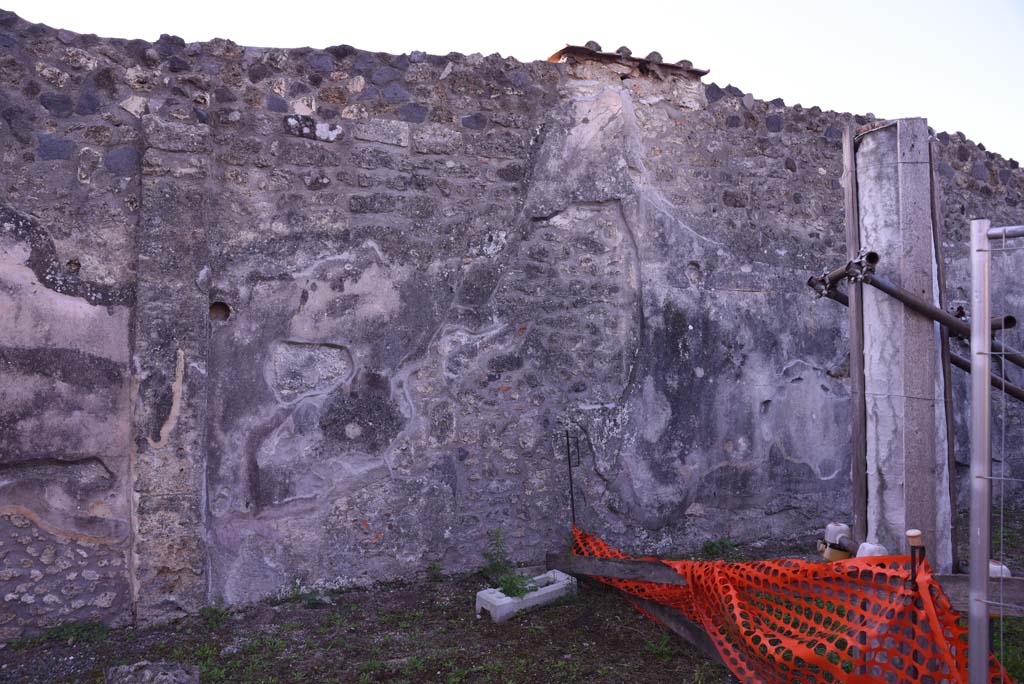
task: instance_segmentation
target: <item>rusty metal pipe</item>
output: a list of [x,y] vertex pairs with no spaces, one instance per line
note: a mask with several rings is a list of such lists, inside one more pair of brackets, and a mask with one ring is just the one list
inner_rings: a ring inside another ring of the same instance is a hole
[[848,276],[849,264],[848,263],[826,274],[823,279],[826,286],[830,288],[844,279]]
[[[1005,381],[999,376],[993,373],[991,377],[991,385],[1024,403],[1024,389],[1014,384]],[[848,297],[844,293],[833,290],[824,289],[823,285],[818,278],[811,278],[808,283],[817,290],[821,292],[822,296],[829,298],[845,306],[849,305]],[[971,372],[971,365],[969,360],[954,353],[950,353],[951,364],[969,373]],[[822,289],[820,290],[810,283],[815,280]]]
[[[1024,388],[1005,381],[999,376],[992,372],[991,377],[991,382],[992,386],[1021,401],[1024,402]],[[950,362],[955,366],[970,373],[971,371],[971,365],[969,360],[956,354],[950,354]]]
[[[934,306],[919,299],[911,293],[892,283],[886,279],[873,273],[864,273],[863,281],[898,300],[912,310],[934,321],[939,323],[958,335],[970,338],[970,326],[966,323],[946,312]],[[992,341],[992,351],[999,354],[1005,359],[1024,369],[1024,355],[1013,352],[1007,352],[1005,346],[996,341]]]
[[1011,315],[995,316],[991,318],[991,328],[993,332],[1015,328],[1017,324],[1017,319]]

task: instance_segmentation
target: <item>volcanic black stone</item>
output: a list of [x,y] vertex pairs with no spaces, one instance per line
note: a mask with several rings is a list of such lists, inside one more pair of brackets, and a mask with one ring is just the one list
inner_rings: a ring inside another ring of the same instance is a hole
[[462,118],[460,122],[462,126],[469,129],[480,130],[486,128],[488,124],[488,117],[484,114],[479,112]]
[[782,129],[782,117],[779,115],[768,115],[765,121],[767,130],[770,132],[780,132]]
[[167,34],[161,34],[154,46],[159,54],[163,57],[167,58],[184,49],[186,45],[184,39],[178,36]]
[[55,116],[64,118],[71,115],[74,106],[71,98],[67,95],[61,93],[45,92],[40,97],[40,102],[46,110]]
[[258,63],[251,66],[248,71],[249,80],[255,84],[271,75],[274,71],[269,66],[263,63]]
[[384,98],[388,103],[395,104],[408,101],[410,99],[410,95],[406,89],[399,83],[390,83],[384,88],[383,92]]
[[16,140],[24,144],[28,144],[31,142],[32,122],[34,117],[25,110],[15,106],[7,106],[0,109],[0,116],[8,125]]
[[58,138],[49,134],[41,133],[36,135],[38,140],[37,153],[40,160],[65,160],[69,159],[76,149],[76,144],[70,140]]
[[716,102],[724,97],[725,95],[724,91],[714,83],[706,85],[705,94],[709,103],[710,104]]
[[232,90],[224,86],[219,86],[214,91],[214,100],[218,103],[229,103],[237,101],[238,98]]
[[79,115],[90,115],[95,114],[99,111],[101,104],[100,100],[94,91],[84,91],[79,98],[75,108],[75,113]]
[[402,77],[402,72],[390,66],[384,66],[374,71],[370,79],[371,82],[377,85],[385,85]]
[[318,72],[328,73],[334,69],[334,58],[329,52],[314,52],[308,56],[307,61],[311,69]]
[[187,71],[192,67],[187,60],[176,55],[172,55],[168,61],[168,69],[172,72],[177,73]]
[[399,119],[411,123],[421,123],[425,121],[429,110],[426,106],[416,103],[408,103],[398,108],[397,113]]
[[140,156],[136,148],[128,145],[122,145],[114,148],[107,152],[104,158],[104,166],[108,171],[117,176],[128,177],[135,175],[139,172],[140,162]]
[[726,206],[734,208],[742,208],[746,206],[746,202],[742,195],[732,190],[725,190],[721,199]]

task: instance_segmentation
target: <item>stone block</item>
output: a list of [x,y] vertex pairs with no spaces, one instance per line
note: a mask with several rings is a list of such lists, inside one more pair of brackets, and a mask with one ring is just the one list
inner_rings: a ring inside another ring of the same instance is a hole
[[206,152],[210,149],[209,136],[210,130],[208,125],[202,124],[192,124],[163,120],[155,115],[143,115],[143,127],[144,139],[149,146],[166,151],[177,152]]
[[370,119],[355,126],[353,135],[356,139],[371,142],[375,142],[403,147],[408,147],[410,143],[410,126],[406,122],[383,119]]
[[435,124],[427,124],[416,128],[412,135],[412,143],[413,151],[422,154],[451,154],[457,152],[462,147],[462,134],[458,131],[443,125]]

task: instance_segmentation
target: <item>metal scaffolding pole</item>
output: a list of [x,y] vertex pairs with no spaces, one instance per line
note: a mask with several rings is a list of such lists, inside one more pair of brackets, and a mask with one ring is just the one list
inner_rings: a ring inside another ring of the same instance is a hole
[[972,287],[971,346],[971,426],[970,505],[968,647],[969,684],[987,684],[989,680],[989,646],[990,636],[988,582],[991,539],[991,479],[991,412],[989,382],[991,363],[989,219],[974,219],[971,223],[971,240],[970,251]]

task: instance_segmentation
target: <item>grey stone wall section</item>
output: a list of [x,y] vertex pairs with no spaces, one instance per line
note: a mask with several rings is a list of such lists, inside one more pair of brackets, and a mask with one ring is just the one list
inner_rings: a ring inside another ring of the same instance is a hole
[[[952,544],[948,523],[950,519],[945,428],[935,407],[943,398],[938,375],[938,353],[935,324],[880,291],[869,287],[864,294],[865,356],[865,385],[868,433],[868,539],[892,550],[906,551],[905,532],[907,528],[921,528],[937,568],[948,571],[952,562]],[[862,247],[880,253],[878,273],[923,300],[934,302],[934,252],[932,247],[931,190],[927,124],[923,119],[903,119],[862,137],[856,154]]]
[[[584,436],[577,495],[581,524],[633,552],[681,552],[726,535],[740,542],[803,536],[849,514],[849,414],[844,311],[805,294],[806,275],[843,260],[840,130],[873,119],[760,99],[680,73],[662,78],[617,65],[530,63],[494,56],[385,55],[344,46],[287,50],[245,48],[223,39],[191,44],[168,35],[153,43],[81,36],[0,14],[0,170],[5,192],[0,246],[0,393],[0,466],[19,487],[66,488],[74,505],[22,505],[0,484],[0,596],[4,639],[66,619],[167,620],[212,601],[245,603],[301,583],[335,585],[406,576],[437,560],[447,571],[477,567],[488,531],[502,526],[515,559],[535,562],[565,544],[569,522],[562,431],[568,424]],[[961,283],[964,212],[1020,221],[1021,170],[960,136],[938,136],[951,283]],[[71,414],[79,440],[60,453],[26,434],[48,435]],[[1024,467],[1009,456],[1004,472]]]
[[106,110],[111,98],[104,85],[109,61],[85,57],[84,38],[26,24],[9,13],[0,13],[0,294],[0,639],[7,640],[70,620],[98,620],[122,624],[131,620],[128,553],[131,530],[130,471],[130,328],[134,283],[133,235],[137,206],[137,186],[132,173],[111,172],[102,161],[117,149],[133,149],[137,132],[128,119]]
[[211,191],[206,188],[205,159],[195,155],[210,152],[209,126],[194,121],[164,118],[157,114],[142,114],[143,147],[140,216],[137,232],[138,278],[133,337],[133,382],[136,388],[132,415],[134,455],[134,603],[139,620],[167,619],[197,611],[205,602],[207,587],[203,510],[207,335],[210,302],[201,277],[208,264],[209,211]]

